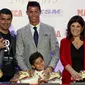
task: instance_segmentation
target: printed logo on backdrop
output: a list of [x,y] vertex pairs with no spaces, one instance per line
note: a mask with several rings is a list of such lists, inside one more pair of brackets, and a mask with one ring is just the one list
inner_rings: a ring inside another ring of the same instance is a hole
[[[36,1],[42,4],[49,3],[56,3],[60,0],[33,0]],[[29,1],[34,1],[32,0],[9,0],[9,3],[22,3],[23,4],[28,2]]]
[[23,15],[22,10],[11,10],[14,17],[23,17]]
[[[60,9],[42,9],[41,11],[41,15],[44,16],[48,17],[51,16],[62,16],[63,15],[63,11]],[[14,17],[23,17],[23,13],[22,10],[16,10],[18,9],[14,10],[11,10],[13,14]]]
[[78,15],[83,16],[85,16],[85,9],[77,9],[77,11]]
[[8,2],[12,4],[15,3],[20,3],[24,4],[25,0],[9,0]]
[[[34,0],[35,1],[37,1],[42,4],[49,3],[58,3],[56,2],[60,0]],[[33,1],[33,0],[27,0],[29,1]]]
[[52,16],[62,16],[63,14],[63,10],[61,9],[43,9],[41,12],[42,15],[47,17]]

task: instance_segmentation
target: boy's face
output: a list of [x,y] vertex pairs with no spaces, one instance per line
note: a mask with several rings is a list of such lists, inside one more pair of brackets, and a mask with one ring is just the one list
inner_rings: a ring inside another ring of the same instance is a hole
[[45,64],[44,60],[40,57],[39,57],[35,60],[34,65],[31,66],[37,70],[42,71],[40,70],[44,70]]

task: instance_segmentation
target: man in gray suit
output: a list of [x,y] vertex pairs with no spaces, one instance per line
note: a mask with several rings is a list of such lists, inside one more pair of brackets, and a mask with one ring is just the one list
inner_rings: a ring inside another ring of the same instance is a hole
[[[45,62],[45,72],[52,72],[56,65],[58,61],[59,57],[59,45],[55,34],[54,29],[53,27],[48,25],[41,22],[40,21],[40,17],[41,9],[39,3],[35,1],[29,1],[27,5],[27,10],[26,12],[28,16],[29,20],[29,24],[22,28],[17,31],[17,36],[16,51],[16,56],[18,63],[22,70],[26,70],[31,69],[31,64],[30,66],[29,59],[30,55],[37,51],[41,53],[43,55]],[[36,38],[37,41],[33,41],[35,40],[33,39],[35,34],[33,27],[36,27],[34,28],[38,30],[37,31],[38,35],[37,33],[38,40]],[[38,41],[38,44],[36,46],[35,42],[36,42]]]

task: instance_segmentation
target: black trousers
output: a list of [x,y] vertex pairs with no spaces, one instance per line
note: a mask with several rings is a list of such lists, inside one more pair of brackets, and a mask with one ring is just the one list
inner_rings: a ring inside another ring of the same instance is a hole
[[12,80],[13,76],[7,76],[5,75],[0,78],[0,82],[9,82],[11,78]]

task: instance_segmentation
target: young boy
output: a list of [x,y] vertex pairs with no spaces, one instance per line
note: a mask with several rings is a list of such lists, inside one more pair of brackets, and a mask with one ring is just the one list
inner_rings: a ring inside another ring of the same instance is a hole
[[[55,77],[58,77],[59,76],[60,77],[60,75],[57,73],[52,72],[52,73],[46,74],[46,73],[44,73],[44,69],[45,69],[45,62],[44,59],[41,53],[38,52],[33,53],[29,58],[29,61],[31,65],[33,70],[32,71],[34,75],[32,77],[29,77],[30,78],[23,79],[19,81],[21,83],[30,83],[30,84],[47,83],[48,82],[48,83],[52,83],[52,82],[54,83],[56,82],[61,84],[61,80],[58,80],[58,79],[56,80]],[[51,79],[51,81],[49,80],[49,77]],[[51,74],[53,74],[53,77],[52,76]],[[52,78],[54,78],[54,79],[52,80]],[[54,73],[54,74],[53,73]],[[51,76],[51,77],[50,77]]]
[[[43,73],[45,66],[45,64],[43,56],[40,54],[42,53],[37,52],[33,53],[29,58],[29,61],[31,65],[33,70],[32,70],[34,75],[32,75],[34,76],[28,79],[26,79],[19,81],[22,83],[27,83],[27,82],[31,84],[37,84],[41,82],[42,79],[43,81],[44,77],[44,73]],[[44,82],[46,82],[45,80]]]
[[41,82],[43,82],[48,82],[46,81],[45,80],[45,77],[49,77],[50,76],[44,73],[45,63],[44,59],[41,53],[37,52],[36,52],[34,53],[29,57],[29,61],[31,65],[33,70],[34,70],[34,74],[37,78],[38,76],[39,81],[37,82],[40,82],[44,79],[44,81]]
[[34,53],[30,56],[29,61],[32,66],[33,69],[39,71],[40,71],[44,70],[45,66],[45,63],[42,55],[40,54],[42,53],[36,52]]

